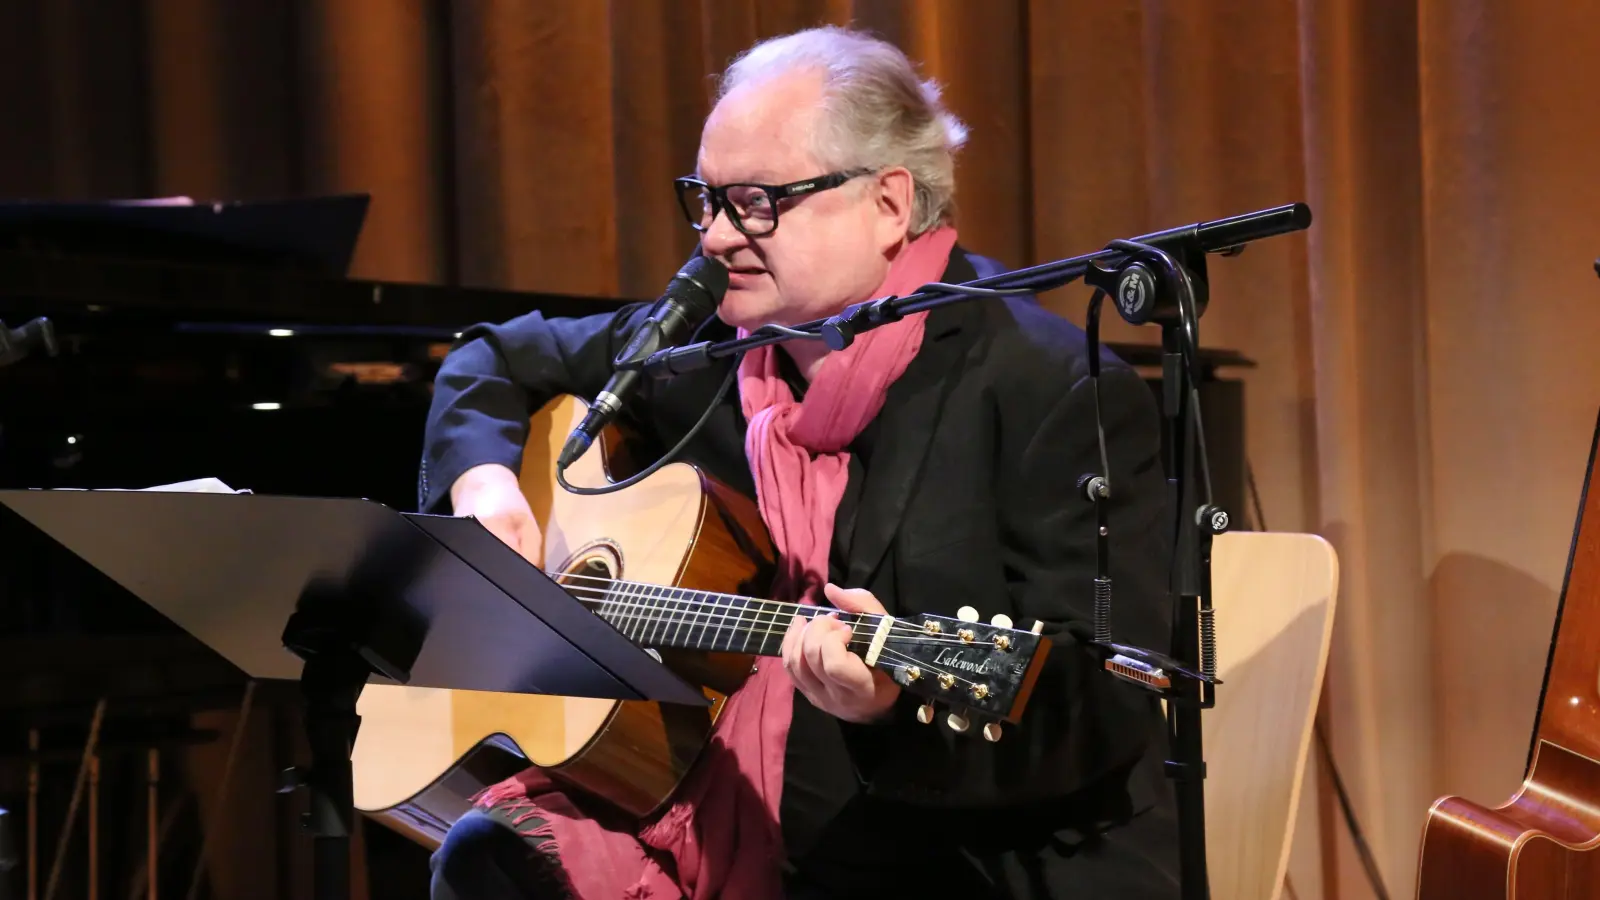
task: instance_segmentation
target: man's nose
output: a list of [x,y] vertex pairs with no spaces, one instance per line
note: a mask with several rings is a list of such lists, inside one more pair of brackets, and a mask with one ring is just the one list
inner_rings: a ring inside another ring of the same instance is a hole
[[734,251],[744,246],[749,238],[734,226],[726,210],[719,209],[704,232],[702,238],[702,250],[706,255],[715,257],[720,256],[725,258]]

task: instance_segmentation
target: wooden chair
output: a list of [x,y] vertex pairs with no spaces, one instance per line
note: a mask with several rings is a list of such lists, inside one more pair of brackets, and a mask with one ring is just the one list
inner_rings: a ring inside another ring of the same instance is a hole
[[1218,536],[1213,545],[1212,582],[1217,625],[1218,676],[1221,680],[1215,707],[1203,713],[1203,739],[1208,775],[1206,782],[1207,853],[1212,896],[1232,900],[1275,900],[1280,896],[1288,865],[1303,776],[1330,646],[1338,576],[1337,554],[1324,539],[1310,534],[1238,532]]

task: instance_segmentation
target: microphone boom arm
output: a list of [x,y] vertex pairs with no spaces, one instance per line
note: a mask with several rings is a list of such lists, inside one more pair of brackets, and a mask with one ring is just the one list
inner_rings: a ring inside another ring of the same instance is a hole
[[[1081,277],[1094,265],[1117,267],[1132,254],[1129,250],[1110,247],[1089,254],[981,278],[958,285],[931,286],[904,297],[889,296],[852,305],[840,314],[792,327],[765,325],[747,337],[717,342],[702,342],[656,352],[643,361],[618,361],[618,368],[638,370],[657,378],[667,378],[710,366],[714,362],[760,347],[798,339],[823,340],[833,351],[847,348],[857,334],[900,319],[913,313],[964,300],[1015,293],[1039,293],[1067,285]],[[1311,211],[1304,203],[1294,203],[1203,223],[1197,223],[1142,236],[1126,243],[1178,250],[1199,257],[1211,253],[1236,256],[1245,245],[1256,240],[1303,230],[1311,224]]]

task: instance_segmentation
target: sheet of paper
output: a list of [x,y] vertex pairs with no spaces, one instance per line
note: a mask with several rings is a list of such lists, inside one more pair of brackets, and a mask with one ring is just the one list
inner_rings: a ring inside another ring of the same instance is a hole
[[219,479],[208,477],[164,485],[141,488],[99,488],[95,489],[77,488],[61,488],[57,490],[87,490],[177,492],[232,494],[251,494],[250,490],[233,489]]
[[228,494],[249,493],[249,491],[235,490],[217,478],[208,477],[170,484],[138,489],[146,491],[209,493],[223,493]]

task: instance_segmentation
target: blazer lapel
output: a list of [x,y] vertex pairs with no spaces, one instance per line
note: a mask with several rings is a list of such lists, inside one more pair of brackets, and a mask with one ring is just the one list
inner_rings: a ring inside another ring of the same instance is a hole
[[[929,312],[922,347],[899,379],[890,386],[876,424],[877,435],[862,488],[849,557],[848,586],[864,586],[881,563],[901,523],[909,500],[918,482],[945,399],[956,380],[973,337],[980,299],[936,308]],[[977,277],[970,263],[958,247],[945,276],[946,283],[967,281]]]

